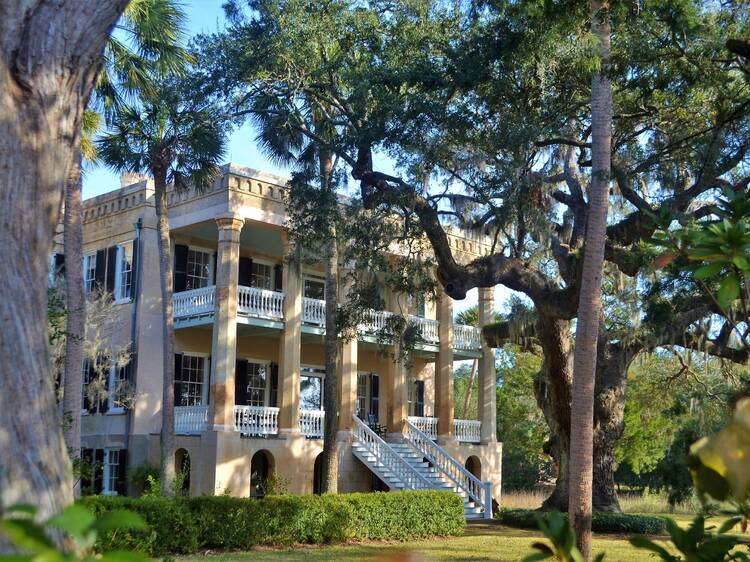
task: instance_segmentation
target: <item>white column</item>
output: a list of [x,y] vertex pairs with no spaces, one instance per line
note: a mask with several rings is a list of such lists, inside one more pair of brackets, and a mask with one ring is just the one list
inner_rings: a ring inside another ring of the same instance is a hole
[[437,357],[435,372],[435,415],[438,419],[438,437],[440,442],[453,441],[454,427],[453,360],[453,301],[438,284],[437,317],[439,324],[439,349]]
[[[495,350],[487,346],[483,336],[481,342],[481,351],[482,355],[479,361],[479,373],[478,411],[481,422],[481,444],[496,443],[496,383]],[[479,288],[479,314],[480,326],[484,327],[494,321],[494,288]]]

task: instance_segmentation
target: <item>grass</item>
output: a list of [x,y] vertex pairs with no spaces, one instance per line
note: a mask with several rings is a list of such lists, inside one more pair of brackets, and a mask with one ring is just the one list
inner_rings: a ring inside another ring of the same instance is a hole
[[[374,561],[386,562],[475,561],[517,562],[532,551],[531,544],[539,540],[539,532],[515,529],[495,524],[475,523],[469,525],[464,536],[393,544],[362,544],[342,546],[312,547],[301,547],[281,550],[257,549],[249,552],[212,554],[205,556],[180,557],[180,562],[233,562],[310,561],[314,562],[334,560],[347,562]],[[594,537],[593,548],[595,553],[606,550],[608,562],[632,562],[653,560],[646,551],[635,550],[622,536],[599,535]]]

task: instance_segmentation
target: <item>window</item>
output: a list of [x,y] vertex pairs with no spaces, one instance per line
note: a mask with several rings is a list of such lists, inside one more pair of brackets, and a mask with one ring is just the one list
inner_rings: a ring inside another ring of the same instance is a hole
[[367,420],[368,410],[367,412],[368,399],[368,384],[369,374],[365,373],[358,373],[357,378],[357,416],[361,419]]
[[325,300],[325,285],[324,280],[312,278],[306,278],[304,281],[304,288],[303,297],[320,300]]
[[96,253],[84,255],[83,262],[83,270],[84,286],[86,294],[90,294],[95,287],[96,281]]
[[424,318],[426,316],[426,312],[425,297],[421,294],[417,296],[416,316]]
[[270,265],[253,261],[251,267],[251,286],[254,287],[270,290],[272,287],[272,268]]
[[204,404],[207,390],[205,383],[206,379],[206,357],[185,354],[181,354],[181,359],[178,364],[178,368],[175,373],[175,406],[192,406]]
[[128,242],[117,246],[117,264],[115,293],[114,297],[116,301],[126,301],[132,298],[131,290],[132,286],[133,260],[133,242]]
[[103,481],[104,486],[102,492],[105,495],[118,495],[118,479],[120,472],[120,449],[105,449],[105,457]]
[[325,375],[324,369],[313,367],[303,367],[301,370],[300,385],[300,410],[323,410],[323,379]]
[[267,365],[258,363],[248,363],[247,386],[247,404],[253,406],[265,406],[265,394],[267,383]]
[[113,365],[110,372],[109,389],[108,397],[109,403],[109,408],[110,412],[123,410],[123,400],[125,399],[126,385],[130,363],[122,365],[116,361]]
[[186,290],[201,288],[206,287],[210,284],[211,262],[211,253],[191,248],[189,248],[187,254],[187,283]]

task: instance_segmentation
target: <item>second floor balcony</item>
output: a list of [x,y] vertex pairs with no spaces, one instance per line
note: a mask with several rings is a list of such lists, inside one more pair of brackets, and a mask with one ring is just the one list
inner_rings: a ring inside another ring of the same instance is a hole
[[[237,294],[237,312],[238,322],[270,328],[282,329],[284,325],[284,292],[240,285]],[[215,297],[216,293],[215,286],[211,285],[206,287],[179,292],[173,294],[173,312],[176,328],[208,324],[212,323],[216,304]],[[325,334],[325,300],[303,297],[302,304],[302,328],[304,332],[321,334]],[[481,330],[474,326],[453,323],[453,349],[469,356],[479,353],[481,349]],[[367,310],[359,329],[361,339],[374,338],[385,328],[394,313],[386,311]],[[422,340],[421,346],[429,350],[435,350],[439,344],[439,321],[414,315],[409,315],[408,320],[419,328]]]

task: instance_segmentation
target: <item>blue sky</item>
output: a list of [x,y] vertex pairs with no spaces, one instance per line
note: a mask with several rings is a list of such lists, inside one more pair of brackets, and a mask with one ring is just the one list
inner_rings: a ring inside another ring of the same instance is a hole
[[[254,141],[255,133],[252,126],[247,124],[235,130],[230,136],[227,157],[227,161],[264,171],[285,175],[289,172],[275,165],[256,148]],[[222,0],[189,0],[182,2],[188,18],[188,35],[192,36],[202,33],[211,33],[223,29],[226,23],[222,6]],[[83,197],[88,198],[119,188],[119,176],[105,166],[85,166],[83,181]],[[455,302],[455,311],[460,311],[477,303],[477,291],[472,289],[464,300]],[[497,286],[495,293],[496,308],[501,308],[511,292],[501,286]]]

